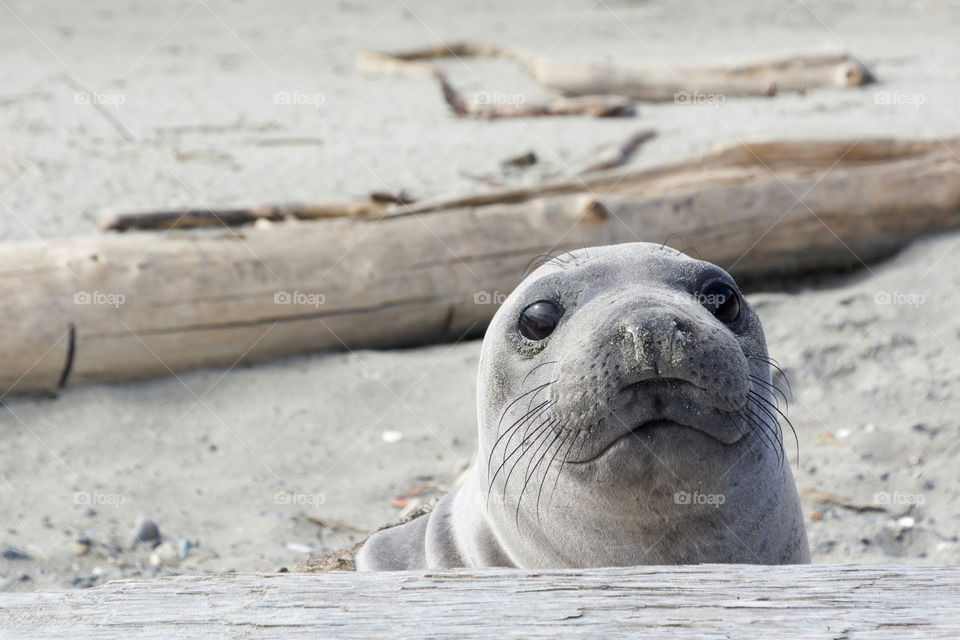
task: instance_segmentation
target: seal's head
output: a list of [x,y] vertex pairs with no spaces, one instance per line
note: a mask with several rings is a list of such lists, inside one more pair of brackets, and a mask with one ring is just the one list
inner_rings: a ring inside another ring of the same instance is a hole
[[[789,465],[784,464],[767,352],[761,325],[730,275],[718,267],[655,244],[635,243],[580,250],[549,261],[535,271],[509,296],[492,321],[484,340],[478,385],[480,437],[477,480],[482,482],[490,525],[511,556],[530,566],[625,564],[660,562],[802,561],[807,549]],[[755,535],[769,528],[759,518],[788,520],[778,539]]]
[[462,486],[445,496],[430,515],[374,535],[357,554],[359,569],[436,568],[463,566],[583,567],[720,562],[775,564],[809,562],[809,551],[796,489],[784,458],[768,358],[761,324],[729,274],[718,267],[655,244],[639,243],[584,249],[547,262],[525,279],[498,310],[484,338],[478,381],[479,452]]

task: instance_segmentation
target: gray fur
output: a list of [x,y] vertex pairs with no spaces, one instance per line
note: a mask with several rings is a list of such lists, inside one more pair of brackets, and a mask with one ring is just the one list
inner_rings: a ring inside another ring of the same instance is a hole
[[[511,294],[494,317],[483,342],[478,385],[479,451],[463,485],[445,496],[434,511],[406,524],[376,533],[357,553],[358,570],[501,566],[552,568],[698,563],[807,563],[809,552],[798,496],[776,423],[766,345],[759,320],[744,300],[739,322],[728,327],[702,306],[696,297],[703,283],[715,278],[736,286],[722,269],[655,244],[635,243],[578,250],[542,265]],[[519,315],[531,302],[553,299],[565,310],[556,331],[540,343],[527,340],[517,331]]]

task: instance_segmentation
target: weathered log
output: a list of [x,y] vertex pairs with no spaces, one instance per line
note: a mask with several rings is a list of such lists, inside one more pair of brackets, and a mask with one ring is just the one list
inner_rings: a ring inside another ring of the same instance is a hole
[[800,566],[700,565],[538,571],[495,569],[460,571],[251,575],[234,574],[114,581],[88,590],[0,594],[0,635],[28,639],[76,637],[97,639],[158,638],[217,639],[231,637],[278,638],[464,637],[481,638],[661,638],[863,638],[960,638],[960,567],[891,565],[806,565]]
[[620,96],[604,95],[588,95],[557,99],[545,104],[527,104],[523,102],[515,104],[493,104],[488,101],[474,102],[464,99],[440,71],[435,71],[433,75],[439,83],[444,99],[456,116],[469,116],[489,119],[518,118],[542,116],[561,116],[584,115],[595,117],[616,117],[633,116],[636,112],[631,101]]
[[601,171],[594,174],[558,178],[527,187],[507,188],[486,193],[422,201],[399,210],[387,210],[385,216],[406,215],[463,207],[522,202],[535,198],[581,192],[626,193],[633,195],[651,195],[710,185],[743,183],[759,176],[783,175],[824,172],[834,169],[887,164],[941,154],[960,154],[960,139],[909,139],[877,138],[854,140],[768,140],[743,142],[679,160],[642,168],[632,167]]
[[679,68],[626,66],[609,63],[571,62],[539,57],[532,53],[518,48],[484,44],[459,42],[389,54],[367,51],[359,52],[357,64],[360,69],[368,72],[433,73],[437,70],[426,60],[438,58],[475,56],[507,58],[521,62],[534,80],[546,87],[568,96],[615,95],[642,101],[692,103],[720,103],[727,98],[747,96],[772,96],[782,92],[803,92],[819,88],[847,88],[874,82],[874,76],[858,59],[846,52],[801,54],[770,60],[738,64]]
[[402,193],[396,194],[375,193],[366,198],[351,201],[320,203],[241,206],[229,207],[183,208],[172,208],[164,210],[122,211],[103,211],[99,216],[99,226],[101,230],[160,229],[237,226],[261,220],[273,221],[294,220],[314,220],[335,217],[372,215],[382,212],[391,204],[408,204],[414,201]]
[[631,101],[621,96],[605,95],[581,96],[557,99],[544,104],[529,104],[522,102],[511,104],[495,104],[489,101],[471,101],[464,98],[449,81],[444,73],[433,65],[421,60],[472,51],[472,55],[500,55],[507,49],[481,45],[474,48],[465,43],[413,51],[394,55],[362,50],[358,55],[358,67],[363,71],[396,73],[430,76],[438,82],[444,99],[455,115],[491,119],[554,116],[588,115],[595,117],[618,117],[635,115],[636,111]]
[[874,77],[862,63],[846,52],[794,56],[775,60],[738,65],[678,68],[620,66],[610,63],[572,63],[540,58],[530,67],[531,76],[541,84],[565,95],[614,94],[649,102],[708,103],[723,102],[726,98],[748,96],[771,96],[785,92],[804,92],[819,88],[846,88],[874,82]]
[[162,235],[146,232],[0,246],[0,391],[49,389],[63,384],[142,377],[206,366],[226,366],[314,350],[409,345],[479,333],[497,309],[492,302],[515,287],[532,257],[549,251],[640,240],[662,242],[668,238],[746,279],[847,267],[887,255],[921,233],[960,225],[960,165],[955,154],[959,142],[882,141],[861,142],[755,143],[649,169],[616,169],[529,190],[509,190],[488,196],[431,203],[422,209],[398,207],[377,219],[338,218],[317,222],[289,222],[241,231],[172,231]]

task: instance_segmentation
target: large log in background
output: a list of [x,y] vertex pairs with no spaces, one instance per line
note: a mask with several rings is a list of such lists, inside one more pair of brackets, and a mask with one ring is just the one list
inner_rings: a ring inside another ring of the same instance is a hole
[[874,140],[857,142],[785,142],[742,145],[690,160],[642,170],[618,169],[528,189],[396,208],[378,220],[348,218],[232,230],[143,232],[0,246],[0,391],[48,390],[66,384],[161,375],[204,366],[227,366],[315,350],[401,346],[455,338],[482,330],[495,311],[498,298],[515,288],[532,257],[550,251],[642,240],[694,248],[698,256],[729,268],[736,278],[755,278],[845,267],[886,255],[920,233],[960,225],[960,171],[955,142]]
[[0,594],[0,630],[19,638],[41,639],[70,637],[99,639],[156,638],[359,638],[386,637],[557,638],[561,637],[792,638],[857,639],[960,638],[960,567],[815,565],[770,567],[750,565],[703,565],[538,571],[495,570],[419,572],[188,576],[152,580],[118,581],[83,591]]

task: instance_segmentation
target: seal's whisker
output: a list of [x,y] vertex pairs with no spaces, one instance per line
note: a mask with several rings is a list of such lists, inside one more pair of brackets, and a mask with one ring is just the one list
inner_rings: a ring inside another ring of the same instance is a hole
[[[552,468],[557,456],[572,433],[571,431],[561,428],[560,433],[566,430],[566,434],[557,446],[556,450],[544,470],[537,493],[536,509],[535,510],[537,517],[538,523],[540,523],[540,505],[543,488],[548,477],[550,469]],[[558,479],[562,468],[562,463],[557,472]]]
[[764,442],[769,447],[771,451],[775,453],[782,464],[782,447],[777,447],[774,440],[768,431],[772,428],[746,404],[741,410],[741,415],[753,425],[754,431]]
[[528,412],[533,405],[536,400],[538,395],[543,391],[548,388],[549,385],[554,383],[557,380],[552,381],[542,388],[537,390],[534,394],[530,396],[529,401],[527,407]]
[[760,361],[774,368],[780,373],[787,385],[787,389],[791,396],[793,396],[792,388],[790,384],[789,379],[777,361],[767,356],[761,356],[745,354],[747,358]]
[[[487,503],[498,476],[517,452],[522,451],[511,468],[504,482],[503,488],[505,495],[510,476],[518,463],[529,449],[529,447],[545,433],[549,433],[549,419],[540,424],[536,430],[519,443],[516,448],[507,455],[506,452],[502,460],[490,481],[487,492]],[[526,450],[521,451],[524,445],[531,436],[533,438]]]
[[501,414],[497,429],[498,434],[504,419],[509,411],[515,404],[528,395],[548,386],[556,381],[554,380],[534,388],[520,395],[507,405]]
[[798,458],[798,465],[799,463],[799,442],[798,435],[794,426],[785,413],[768,400],[765,398],[751,391],[750,394],[754,395],[765,404],[770,407],[785,420],[791,430],[795,440],[795,444]]
[[763,412],[766,417],[770,418],[771,432],[776,436],[778,444],[783,447],[782,429],[776,415],[769,409],[774,405],[764,398],[763,398],[751,390],[748,394],[749,401],[753,402],[759,410]]
[[[553,406],[558,402],[554,401],[544,400],[548,404],[541,409],[537,410],[529,421],[525,421],[526,425],[524,428],[524,440],[530,432],[534,429],[533,424],[541,417]],[[507,440],[505,444],[504,449],[508,448],[513,438],[512,434]],[[521,423],[515,431],[515,433],[520,431]]]
[[[517,500],[515,516],[515,523],[519,530],[519,516],[520,508],[523,496],[532,478],[535,474],[537,470],[546,458],[548,453],[556,441],[560,438],[562,431],[556,431],[551,428],[551,432],[555,433],[553,440],[546,439],[544,441],[550,440],[542,455],[537,456],[543,444],[539,446],[529,462],[525,473],[524,482]],[[535,456],[538,460],[531,471],[530,465]],[[544,471],[549,468],[549,465]]]
[[[551,504],[561,475],[565,464],[566,464],[570,451],[576,443],[577,439],[582,435],[584,435],[582,431],[578,430],[569,430],[573,437],[566,451],[561,459],[554,483],[548,500],[548,504]],[[539,518],[539,493],[538,495],[538,504],[537,508],[538,516]],[[581,442],[581,449],[583,445]]]
[[[528,453],[531,454],[531,462],[535,454],[534,447],[536,444],[538,450],[543,443],[549,441],[549,436],[553,431],[553,427],[554,421],[548,421],[536,433],[535,437],[530,441],[526,447],[514,461],[504,480],[503,487],[503,494],[505,498],[510,480],[521,461]],[[506,509],[506,500],[504,499],[503,505]],[[519,497],[517,503],[519,506]],[[522,499],[522,491],[520,496]]]
[[774,395],[774,399],[779,407],[779,398],[783,399],[785,407],[789,408],[789,401],[787,397],[781,389],[775,385],[769,382],[751,374],[748,374],[748,378],[752,381],[771,391]]
[[667,244],[673,237],[677,237],[677,238],[682,240],[682,236],[676,233],[670,233],[663,242],[661,246],[660,245],[660,250],[664,250]]
[[[565,268],[568,262],[553,254],[554,251],[565,251],[559,248],[554,248],[547,252],[534,256],[527,264],[522,274],[521,279],[525,279],[528,275],[540,267],[551,262],[556,262],[560,268]],[[538,259],[541,262],[537,263]]]
[[532,373],[536,371],[542,367],[547,365],[556,364],[560,362],[559,360],[555,360],[551,361],[547,361],[535,366],[526,374],[521,382],[520,387],[521,389],[525,385],[527,380]]
[[[503,469],[511,458],[530,440],[531,436],[535,436],[534,441],[538,440],[544,432],[549,432],[549,426],[553,419],[548,418],[542,422],[531,432],[526,434],[517,446],[508,454],[504,451],[504,456],[500,464],[490,480],[489,492],[492,488],[499,474]],[[509,473],[504,485],[505,490],[509,479]],[[523,453],[517,458],[517,462],[523,457]],[[516,465],[516,461],[510,472],[511,474]],[[531,447],[533,442],[530,442]]]
[[[542,457],[548,454],[553,441],[547,444],[548,439],[544,439],[532,454],[528,460],[526,469],[523,473],[524,481],[525,486],[532,476],[531,467],[535,458],[538,460],[537,465],[542,461]],[[543,449],[543,454],[540,454],[541,449]],[[554,424],[550,429],[555,431],[553,428]],[[556,432],[558,436],[560,432]],[[546,448],[543,447],[546,443]]]
[[[524,456],[529,452],[531,455],[531,461],[544,442],[548,441],[550,433],[553,433],[553,429],[556,419],[550,419],[545,423],[544,428],[540,429],[537,434],[529,443],[524,451],[517,457],[506,476],[504,483],[504,491],[505,493],[511,477]],[[534,445],[538,448],[534,451]],[[529,471],[529,462],[527,468]]]
[[508,447],[514,436],[519,430],[525,422],[534,422],[548,409],[555,404],[555,401],[545,400],[533,410],[527,412],[516,421],[498,437],[491,449],[488,461],[488,471],[497,448],[501,442],[505,437],[509,437],[504,444],[504,451]]

